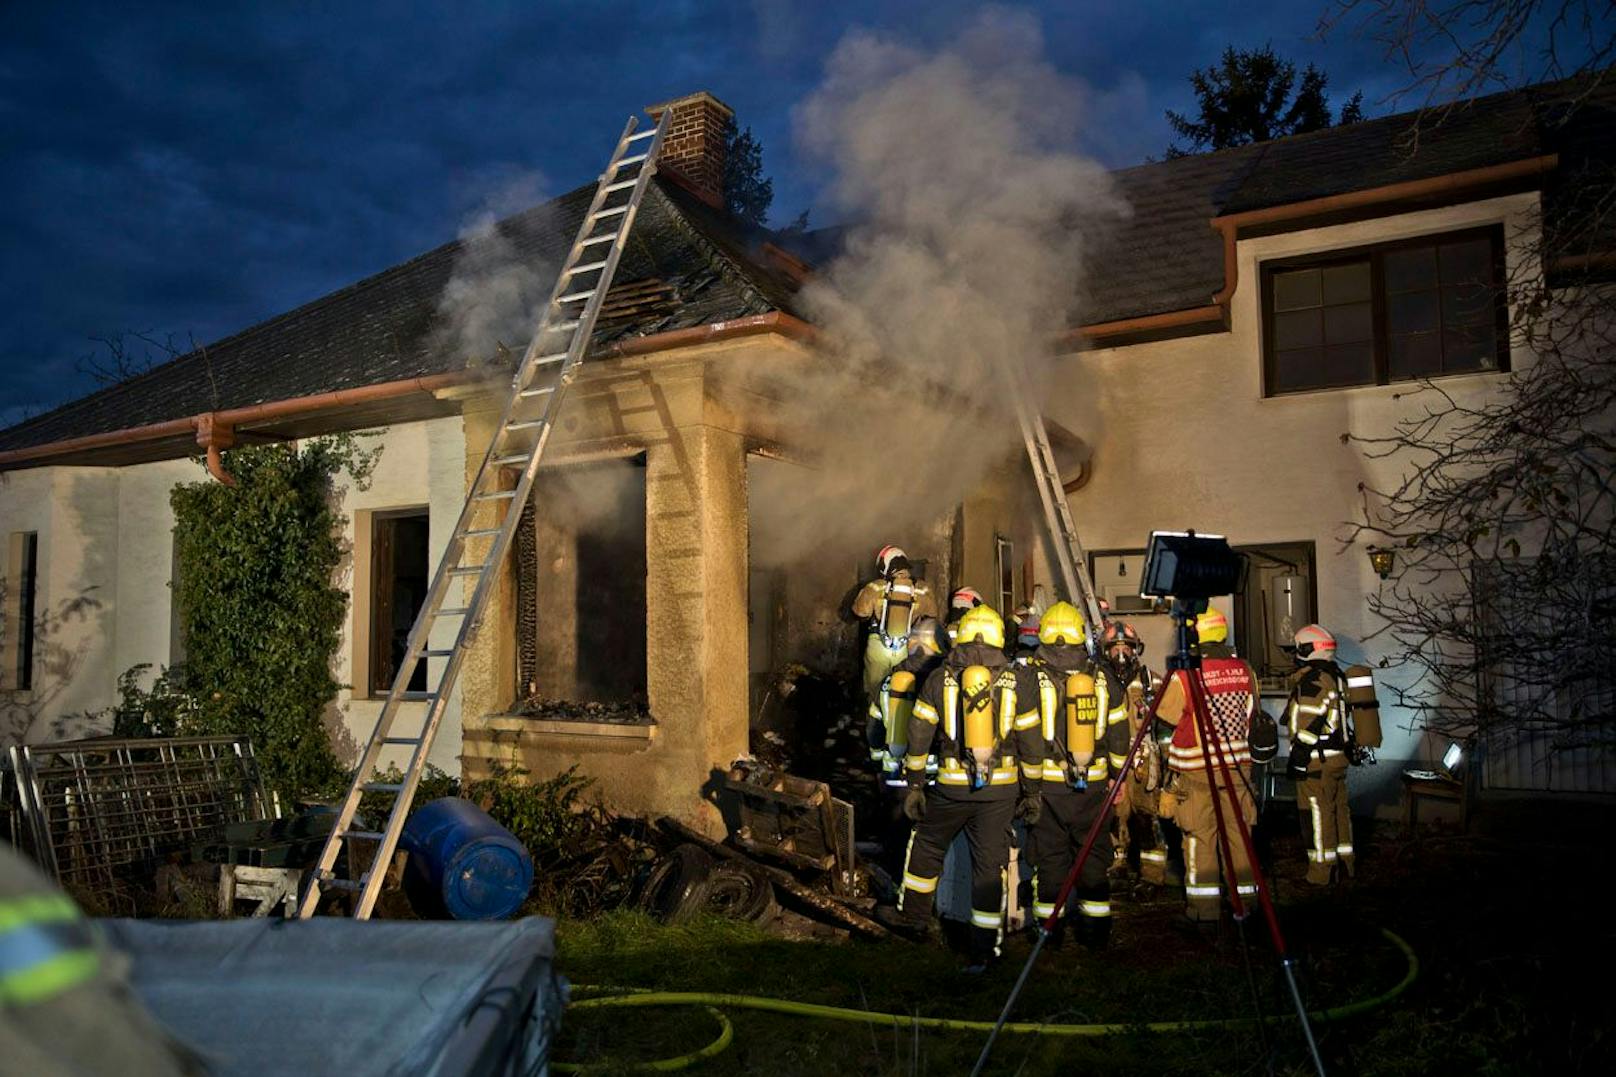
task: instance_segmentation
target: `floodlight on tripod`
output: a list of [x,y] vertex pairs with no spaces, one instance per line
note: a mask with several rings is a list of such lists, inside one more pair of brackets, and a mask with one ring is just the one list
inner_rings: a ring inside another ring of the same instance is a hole
[[1193,605],[1198,605],[1215,596],[1234,593],[1242,588],[1246,562],[1244,556],[1232,550],[1224,536],[1203,534],[1188,530],[1183,532],[1155,531],[1150,534],[1141,586],[1141,596],[1149,598],[1172,598]]

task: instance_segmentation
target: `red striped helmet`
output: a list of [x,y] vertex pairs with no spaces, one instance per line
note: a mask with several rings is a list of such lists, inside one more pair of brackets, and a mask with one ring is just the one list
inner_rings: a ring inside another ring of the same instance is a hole
[[1333,636],[1320,625],[1310,624],[1299,630],[1294,637],[1296,655],[1303,660],[1324,659],[1333,659],[1336,651],[1336,642]]

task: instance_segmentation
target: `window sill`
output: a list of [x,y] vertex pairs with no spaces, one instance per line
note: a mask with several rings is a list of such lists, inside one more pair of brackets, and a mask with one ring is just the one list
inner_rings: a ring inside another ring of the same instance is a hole
[[1422,388],[1426,381],[1437,386],[1473,379],[1506,377],[1515,369],[1513,365],[1509,370],[1496,369],[1461,372],[1439,375],[1426,379],[1413,379],[1380,384],[1365,384],[1328,387],[1263,394],[1260,399],[1265,402],[1311,398],[1326,394],[1359,393],[1375,390],[1387,395],[1406,394]]
[[650,741],[655,739],[657,727],[655,723],[603,722],[562,719],[549,719],[505,714],[489,716],[475,723],[475,729],[485,732],[527,735],[538,734],[556,736],[606,738]]

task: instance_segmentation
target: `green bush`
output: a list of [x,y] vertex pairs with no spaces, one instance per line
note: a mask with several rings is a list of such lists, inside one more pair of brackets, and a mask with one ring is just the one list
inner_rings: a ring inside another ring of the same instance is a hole
[[99,715],[110,715],[113,735],[121,737],[173,737],[199,732],[203,701],[189,690],[182,667],[164,667],[148,689],[141,689],[140,682],[152,664],[142,662],[119,675],[117,682],[119,702]]
[[288,802],[308,790],[323,787],[340,771],[321,718],[339,691],[331,669],[340,639],[349,596],[334,583],[343,552],[333,479],[345,470],[363,490],[380,450],[362,450],[352,434],[303,442],[302,446],[247,446],[224,453],[225,468],[237,479],[233,487],[210,480],[175,487],[170,494],[176,518],[177,600],[187,654],[187,682],[200,704],[194,717],[196,733],[241,733],[250,736],[268,782]]

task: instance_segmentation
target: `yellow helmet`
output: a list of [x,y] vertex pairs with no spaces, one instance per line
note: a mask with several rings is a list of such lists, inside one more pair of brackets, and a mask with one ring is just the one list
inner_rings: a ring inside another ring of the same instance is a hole
[[1073,604],[1062,601],[1054,604],[1044,613],[1040,622],[1038,637],[1041,644],[1052,644],[1056,643],[1079,644],[1085,642],[1085,623],[1081,611]]
[[1226,642],[1228,637],[1228,623],[1223,613],[1215,608],[1210,608],[1196,616],[1196,631],[1201,642]]
[[1001,648],[1004,646],[1004,624],[999,614],[990,607],[983,605],[972,608],[966,612],[957,623],[955,641],[956,645],[978,642]]

